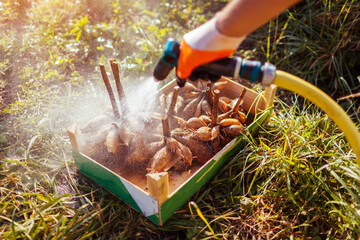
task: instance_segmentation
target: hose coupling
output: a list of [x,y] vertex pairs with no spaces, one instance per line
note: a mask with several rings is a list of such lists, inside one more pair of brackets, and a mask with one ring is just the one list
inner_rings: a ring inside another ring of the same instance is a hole
[[275,78],[276,69],[275,65],[272,64],[268,62],[265,62],[261,68],[261,70],[263,73],[262,82],[261,80],[262,85],[266,86],[270,85],[274,82]]

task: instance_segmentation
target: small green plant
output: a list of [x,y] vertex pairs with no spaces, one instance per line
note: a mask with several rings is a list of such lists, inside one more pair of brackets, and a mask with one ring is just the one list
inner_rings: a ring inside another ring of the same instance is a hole
[[75,41],[79,41],[83,32],[85,33],[87,31],[86,26],[86,25],[88,21],[88,16],[84,16],[86,17],[81,17],[79,20],[75,19],[75,23],[73,24],[74,28],[69,32],[72,34],[76,34],[76,38]]

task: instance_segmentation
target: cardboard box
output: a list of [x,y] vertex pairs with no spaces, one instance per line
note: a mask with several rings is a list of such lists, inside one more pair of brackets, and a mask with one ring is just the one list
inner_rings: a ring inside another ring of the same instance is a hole
[[[166,172],[149,174],[140,178],[134,178],[121,176],[112,169],[106,167],[82,153],[79,149],[79,131],[75,125],[68,128],[68,134],[71,141],[75,163],[81,172],[116,196],[155,223],[161,226],[176,211],[195,193],[215,175],[221,167],[242,149],[243,149],[246,143],[246,136],[242,135],[235,138],[204,164],[201,166],[193,166],[190,171],[186,171],[173,178]],[[264,94],[259,94],[249,89],[247,89],[244,99],[243,109],[250,114],[247,123],[247,134],[256,135],[260,126],[268,121],[271,111],[272,104],[276,89],[273,85],[265,88]],[[222,77],[221,81],[227,81],[226,87],[221,91],[221,95],[227,96],[231,98],[237,98],[245,87],[238,83]],[[166,93],[172,91],[176,83],[172,81],[160,90]]]

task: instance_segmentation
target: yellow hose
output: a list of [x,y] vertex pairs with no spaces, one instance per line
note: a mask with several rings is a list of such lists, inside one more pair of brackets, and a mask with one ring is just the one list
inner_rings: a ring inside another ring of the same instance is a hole
[[357,158],[357,162],[360,166],[360,134],[354,123],[346,113],[334,100],[321,90],[309,83],[304,80],[293,75],[283,71],[277,70],[276,73],[275,79],[273,83],[279,87],[296,93],[304,97],[315,104],[327,114],[337,125],[343,132],[345,136],[353,150]]

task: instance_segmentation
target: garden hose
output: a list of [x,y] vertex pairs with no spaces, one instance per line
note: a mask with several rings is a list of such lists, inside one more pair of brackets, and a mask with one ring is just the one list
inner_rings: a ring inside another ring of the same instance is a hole
[[302,96],[315,104],[331,118],[344,134],[349,143],[353,150],[356,156],[358,165],[360,165],[360,134],[357,128],[353,122],[343,109],[330,97],[328,95],[318,88],[304,80],[289,73],[280,70],[276,70],[275,77],[273,84],[277,85],[279,87],[296,93]]
[[[277,70],[275,66],[267,62],[263,64],[258,61],[251,61],[237,57],[232,58],[223,58],[198,67],[192,73],[194,79],[201,78],[208,78],[215,81],[221,76],[231,77],[236,80],[240,78],[247,79],[253,83],[258,82],[266,86],[272,84],[298,94],[304,97],[315,104],[327,114],[343,132],[354,152],[356,156],[358,165],[360,166],[360,134],[357,128],[353,122],[343,109],[330,97],[320,89],[302,79],[283,71]],[[177,66],[177,62],[179,54],[179,44],[174,38],[168,38],[163,54],[156,66],[153,73],[154,78],[158,80],[164,80],[169,74],[172,69]],[[186,80],[182,80],[178,78],[178,86],[184,86]]]

